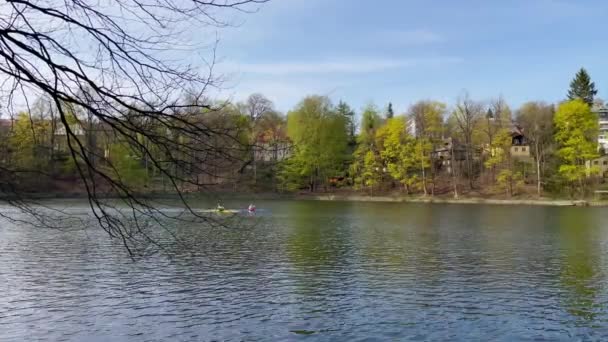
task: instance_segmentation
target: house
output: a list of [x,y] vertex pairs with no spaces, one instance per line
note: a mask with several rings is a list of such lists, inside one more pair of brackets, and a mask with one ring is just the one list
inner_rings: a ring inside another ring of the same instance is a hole
[[512,123],[511,130],[510,132],[512,141],[510,151],[511,156],[516,159],[524,161],[529,161],[531,157],[530,147],[526,138],[522,127],[515,123]]
[[466,149],[464,145],[460,143],[456,140],[452,138],[447,138],[443,140],[441,145],[433,151],[434,159],[442,161],[447,161],[452,160],[452,152],[454,155],[454,161],[462,161],[466,159]]
[[606,150],[608,150],[608,107],[604,106],[593,106],[592,111],[598,115],[599,127],[598,144]]
[[254,157],[255,161],[266,162],[277,162],[285,160],[291,156],[292,145],[288,138],[283,134],[280,133],[277,135],[270,132],[266,132],[259,135],[254,146]]
[[9,133],[11,130],[13,126],[13,121],[8,119],[0,119],[0,135],[4,135]]
[[[101,159],[110,159],[110,146],[115,143],[121,140],[115,131],[109,125],[102,123],[95,123],[91,125],[86,129],[79,123],[70,124],[71,139],[76,138],[85,148],[90,149],[89,153],[92,160]],[[70,153],[70,149],[68,143],[68,138],[65,126],[62,124],[56,129],[53,149],[56,153],[55,157],[59,159],[65,159],[69,157]],[[78,149],[78,144],[72,140],[72,147]]]
[[456,165],[466,160],[466,149],[465,145],[460,143],[456,140],[450,137],[443,139],[442,144],[432,152],[433,156],[435,169],[440,172],[443,170],[450,174],[452,173],[452,161]]
[[[67,130],[63,124],[59,124],[55,131],[54,136],[55,136],[53,150],[60,152],[67,152],[69,151]],[[70,125],[70,131],[73,135],[70,137],[76,136],[80,141],[84,141],[85,136],[85,132],[81,125],[77,123]]]
[[608,155],[605,155],[591,161],[587,161],[585,164],[588,171],[587,172],[587,176],[590,177],[591,175],[590,171],[591,165],[599,170],[599,175],[603,178],[608,178]]

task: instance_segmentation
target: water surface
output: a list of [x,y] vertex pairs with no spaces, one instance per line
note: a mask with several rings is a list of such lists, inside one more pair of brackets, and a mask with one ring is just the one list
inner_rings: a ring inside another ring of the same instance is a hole
[[0,341],[111,341],[306,340],[418,340],[423,341],[604,340],[608,339],[608,295],[607,291],[608,223],[605,209],[502,206],[270,201],[255,203],[264,210],[254,226],[241,229],[208,229],[199,225],[178,224],[173,228],[179,236],[189,241],[188,247],[167,239],[165,252],[133,260],[117,242],[110,241],[105,233],[84,227],[68,231],[46,230],[0,221]]

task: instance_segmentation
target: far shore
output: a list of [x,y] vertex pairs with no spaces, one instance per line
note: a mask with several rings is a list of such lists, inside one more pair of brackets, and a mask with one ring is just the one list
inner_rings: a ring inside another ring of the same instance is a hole
[[[587,206],[602,207],[608,207],[608,200],[582,199],[584,200],[549,198],[507,198],[477,197],[464,195],[458,198],[449,197],[444,195],[440,196],[421,196],[389,195],[385,194],[373,196],[363,194],[347,193],[286,193],[264,192],[252,192],[212,191],[201,193],[194,192],[182,194],[188,199],[207,198],[231,200],[291,200],[324,201],[367,202],[419,203],[436,204],[471,204],[504,205],[551,206],[574,206],[583,207]],[[32,200],[75,199],[87,199],[86,193],[35,193],[23,194],[25,198]],[[176,193],[149,193],[140,195],[144,198],[155,199],[179,199]],[[110,194],[98,196],[111,199],[117,197]]]
[[480,198],[476,197],[464,197],[456,198],[434,197],[429,196],[425,197],[389,196],[344,195],[328,194],[308,194],[304,195],[300,194],[295,196],[296,199],[307,200],[330,201],[349,201],[372,202],[390,202],[413,203],[444,204],[480,204],[503,205],[519,205],[542,206],[576,206],[580,207],[589,206],[608,206],[608,201],[584,200],[550,199],[548,198],[540,199],[519,199],[515,198],[509,199]]

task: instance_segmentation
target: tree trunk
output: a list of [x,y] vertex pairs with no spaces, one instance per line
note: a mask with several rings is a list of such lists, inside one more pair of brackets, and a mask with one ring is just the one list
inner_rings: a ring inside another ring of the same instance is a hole
[[469,186],[471,190],[474,189],[473,180],[472,176],[473,176],[472,158],[472,154],[470,141],[469,140],[466,144],[466,154],[465,152],[467,167],[468,174],[467,177],[469,182]]
[[513,187],[514,173],[512,160],[510,154],[510,153],[507,154],[508,158],[508,166],[510,174],[508,186],[509,186],[509,192],[508,196],[510,197],[513,196]]
[[435,182],[436,184],[435,175],[435,163],[431,154],[429,157],[430,162],[431,166],[431,179],[432,183],[431,190],[431,197],[433,197],[435,193]]
[[541,174],[541,165],[539,149],[539,144],[537,141],[535,144],[536,153],[537,179],[537,195],[540,197],[542,194],[542,190],[541,185],[542,187]]
[[424,151],[421,151],[421,167],[422,179],[424,196],[427,196],[428,194],[427,190],[426,177],[425,169],[424,164]]
[[458,193],[457,184],[456,180],[457,180],[456,176],[454,152],[453,148],[453,144],[452,143],[451,154],[451,159],[450,163],[452,178],[453,188],[454,194],[454,198],[458,199]]
[[579,185],[581,196],[581,198],[584,198],[585,195],[585,191],[582,177],[579,177],[578,182],[579,180]]

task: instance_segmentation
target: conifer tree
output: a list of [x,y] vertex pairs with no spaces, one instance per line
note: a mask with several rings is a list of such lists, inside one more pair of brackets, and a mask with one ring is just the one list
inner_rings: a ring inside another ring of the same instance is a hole
[[581,68],[577,73],[575,77],[570,84],[570,88],[568,92],[568,99],[571,100],[579,99],[592,106],[594,101],[594,97],[597,93],[594,82],[592,82],[589,75],[585,69]]
[[387,110],[386,117],[388,119],[390,119],[394,117],[394,113],[393,106],[391,102],[389,102]]
[[355,144],[355,132],[356,128],[355,121],[355,113],[353,109],[344,101],[340,100],[336,108],[336,112],[341,116],[343,116],[346,120],[349,139],[349,144]]

